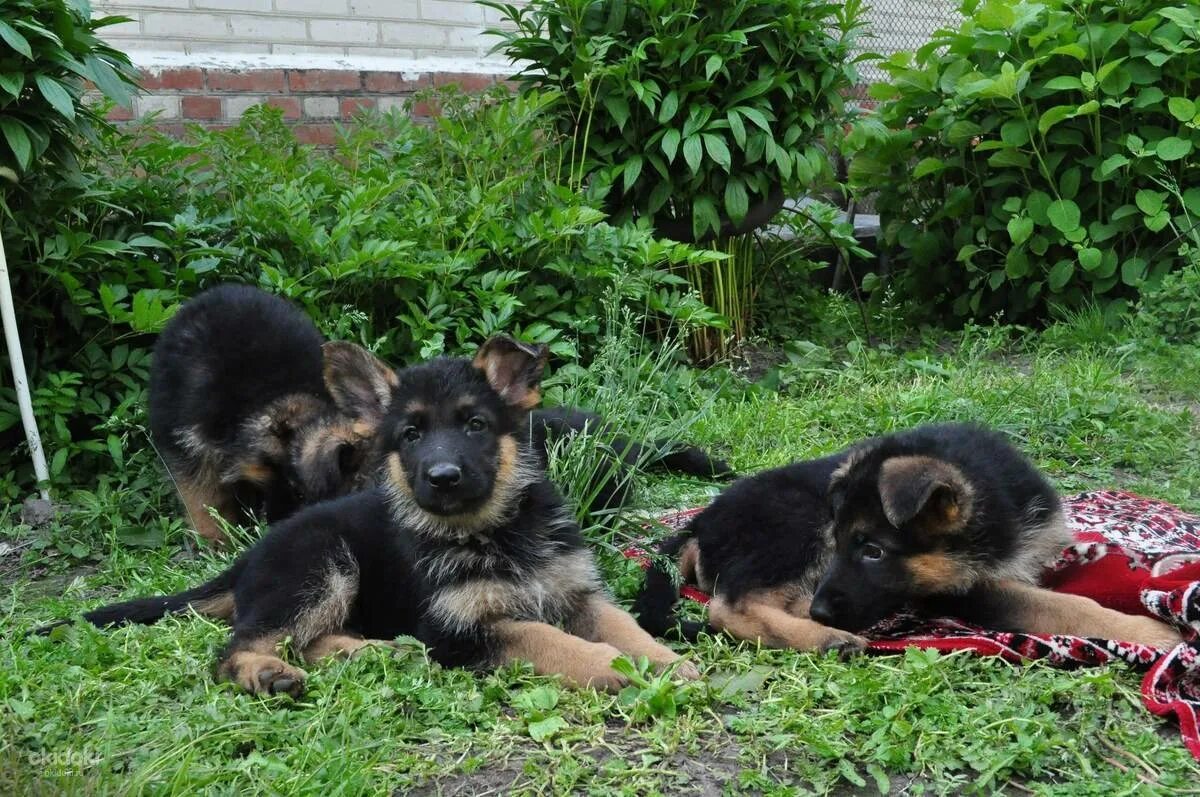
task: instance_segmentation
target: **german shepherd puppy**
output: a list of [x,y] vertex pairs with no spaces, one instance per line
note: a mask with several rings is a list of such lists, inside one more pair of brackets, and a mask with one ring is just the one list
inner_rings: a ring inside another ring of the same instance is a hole
[[[858,634],[906,605],[926,616],[956,616],[996,630],[1106,638],[1168,647],[1180,641],[1174,629],[1153,619],[1112,611],[1087,598],[1051,592],[1036,586],[1044,564],[1071,543],[1058,496],[1043,475],[999,434],[976,425],[949,424],[928,426],[871,439],[835,455],[767,471],[736,482],[660,550],[678,557],[682,575],[714,595],[709,607],[709,624],[741,638],[799,650],[861,649],[866,643]],[[677,591],[668,572],[655,566],[634,608],[644,628],[660,635],[672,628]],[[683,634],[693,638],[701,627],[686,623]]]
[[251,511],[271,522],[282,520],[305,503],[342,494],[365,485],[362,466],[376,417],[347,415],[338,408],[341,390],[328,388],[324,373],[327,359],[345,356],[340,343],[328,343],[303,311],[284,299],[246,285],[226,284],[208,290],[187,301],[162,332],[154,349],[149,391],[149,418],[153,440],[177,488],[195,530],[208,541],[223,541],[223,533],[205,509],[210,506],[229,522],[244,522]]
[[[219,659],[216,673],[253,693],[301,693],[306,673],[280,658],[276,646],[289,636],[306,662],[336,653],[351,654],[373,641],[411,634],[426,644],[433,659],[444,665],[484,668],[515,660],[530,661],[538,673],[562,675],[573,684],[616,690],[625,682],[609,665],[621,653],[644,656],[657,665],[674,664],[680,658],[640,629],[633,617],[616,607],[605,594],[591,554],[558,493],[539,468],[537,455],[518,438],[537,402],[546,353],[500,336],[485,343],[474,359],[442,358],[391,373],[364,350],[346,346],[329,365],[356,412],[379,412],[380,486],[305,508],[273,528],[227,570],[202,586],[173,595],[135,600],[91,611],[83,616],[97,625],[131,622],[147,623],[187,608],[233,621],[232,638]],[[686,678],[699,676],[686,662],[677,671]]]
[[597,455],[603,459],[586,491],[592,498],[589,511],[602,511],[621,507],[629,498],[629,471],[637,467],[660,468],[669,472],[721,480],[737,475],[725,461],[713,457],[698,447],[661,440],[644,443],[635,442],[620,434],[598,414],[574,407],[538,408],[530,414],[530,441],[544,469],[547,465],[549,449],[560,440],[569,440],[585,432],[593,435],[598,447]]

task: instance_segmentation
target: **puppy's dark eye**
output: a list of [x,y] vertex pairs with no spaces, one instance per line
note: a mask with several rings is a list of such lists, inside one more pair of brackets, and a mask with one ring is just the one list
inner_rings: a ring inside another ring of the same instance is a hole
[[873,543],[865,543],[860,549],[861,557],[866,560],[876,561],[884,557],[884,552],[881,547]]
[[488,425],[486,420],[480,416],[473,416],[468,422],[467,427],[470,432],[480,432],[486,429]]
[[401,431],[402,439],[410,443],[418,441],[421,437],[421,431],[414,426],[407,426]]

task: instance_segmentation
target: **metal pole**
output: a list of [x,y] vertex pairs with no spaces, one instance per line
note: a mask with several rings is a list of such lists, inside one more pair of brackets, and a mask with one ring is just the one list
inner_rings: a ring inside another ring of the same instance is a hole
[[[49,483],[49,472],[33,412],[31,397],[19,339],[3,240],[0,235],[0,315],[6,340],[22,424],[26,435],[26,440],[32,456],[35,474],[40,485]],[[43,500],[49,500],[48,490],[43,486],[39,491]]]

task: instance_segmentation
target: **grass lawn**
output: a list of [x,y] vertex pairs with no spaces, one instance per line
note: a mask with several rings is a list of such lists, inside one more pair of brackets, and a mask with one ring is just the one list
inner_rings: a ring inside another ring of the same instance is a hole
[[[110,632],[74,626],[53,639],[20,637],[20,630],[115,598],[183,588],[221,569],[222,557],[181,552],[182,526],[173,520],[164,546],[136,549],[116,542],[120,516],[137,497],[126,491],[75,499],[81,510],[48,531],[16,527],[15,512],[0,516],[0,538],[12,552],[0,559],[4,637],[0,641],[0,794],[89,792],[342,794],[377,793],[704,793],[990,792],[1087,794],[1200,793],[1200,771],[1170,726],[1141,709],[1138,674],[1122,666],[1072,672],[921,652],[853,660],[759,648],[722,637],[704,639],[692,652],[708,680],[684,686],[654,677],[624,697],[569,691],[516,667],[484,675],[432,668],[416,645],[313,668],[303,701],[254,698],[211,680],[211,667],[226,630],[192,615]],[[805,346],[782,374],[783,392],[727,386],[690,432],[693,439],[724,453],[744,472],[830,451],[864,435],[938,419],[978,419],[1006,429],[1044,467],[1064,492],[1103,486],[1122,487],[1200,509],[1200,347],[1168,348],[1105,333],[1087,314],[1035,336],[1005,327],[986,327],[878,346]],[[647,507],[696,506],[716,487],[660,478],[642,492]],[[621,535],[601,541],[602,561],[618,596],[627,600],[637,586],[637,567],[617,556]],[[74,547],[95,559],[84,564],[61,553]]]

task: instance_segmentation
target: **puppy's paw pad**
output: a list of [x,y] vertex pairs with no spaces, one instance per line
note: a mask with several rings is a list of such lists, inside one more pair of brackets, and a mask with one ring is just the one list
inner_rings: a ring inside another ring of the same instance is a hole
[[261,669],[257,674],[258,692],[273,695],[286,694],[296,699],[302,696],[304,691],[305,673],[295,668],[289,667],[272,666]]

